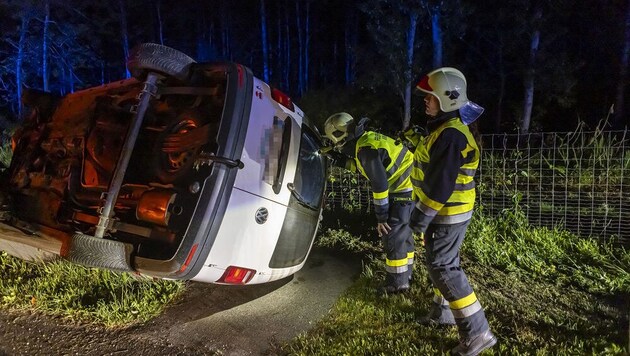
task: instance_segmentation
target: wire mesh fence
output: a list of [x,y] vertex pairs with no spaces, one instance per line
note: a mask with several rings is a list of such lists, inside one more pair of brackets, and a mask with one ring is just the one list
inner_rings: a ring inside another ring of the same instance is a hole
[[[486,213],[497,216],[501,211],[517,206],[524,211],[531,223],[536,226],[561,227],[580,235],[615,239],[630,244],[630,151],[630,131],[597,131],[587,132],[580,129],[568,133],[495,134],[483,136],[483,147],[481,161],[476,177],[478,185],[477,199]],[[333,170],[328,186],[327,202],[330,209],[338,208],[371,211],[371,194],[368,181],[359,175],[340,170]]]
[[630,238],[630,171],[630,156],[627,151],[630,138],[627,131],[602,131],[586,132],[578,130],[570,133],[502,134],[485,136],[481,165],[478,174],[478,200],[487,212],[493,215],[516,204],[523,209],[531,224],[550,227],[561,226],[580,235],[625,239]]

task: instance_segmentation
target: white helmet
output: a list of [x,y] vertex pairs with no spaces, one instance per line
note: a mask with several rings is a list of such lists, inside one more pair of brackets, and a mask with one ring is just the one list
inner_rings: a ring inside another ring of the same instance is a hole
[[340,112],[332,115],[327,119],[324,125],[325,136],[330,139],[335,146],[341,146],[345,143],[346,139],[350,139],[354,138],[355,124],[354,118],[349,114],[344,112]]
[[423,77],[415,87],[425,93],[433,95],[439,100],[440,108],[443,112],[451,112],[459,109],[468,102],[466,91],[466,79],[462,72],[454,68],[448,67],[444,67],[432,71]]

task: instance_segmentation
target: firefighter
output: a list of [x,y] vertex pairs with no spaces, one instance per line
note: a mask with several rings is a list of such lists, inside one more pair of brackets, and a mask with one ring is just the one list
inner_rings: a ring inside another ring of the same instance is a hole
[[490,330],[484,311],[460,266],[459,251],[472,215],[475,198],[475,183],[473,179],[480,160],[480,151],[468,124],[477,119],[483,109],[468,100],[466,92],[466,79],[460,71],[454,68],[444,67],[431,72],[422,78],[416,87],[424,94],[425,111],[429,118],[427,123],[428,135],[420,138],[414,153],[412,180],[415,204],[410,220],[410,226],[416,233],[424,233],[425,250],[427,267],[435,293],[430,313],[419,321],[443,324],[457,323],[461,343],[451,350],[452,354],[474,355],[494,345],[497,340]]
[[351,115],[342,111],[332,115],[326,120],[324,130],[327,138],[331,140],[335,149],[328,154],[333,160],[333,164],[354,172],[358,171],[370,181],[373,197],[373,202],[377,223],[377,233],[382,239],[386,254],[386,279],[379,292],[384,295],[403,292],[409,289],[412,276],[414,256],[414,242],[409,223],[409,219],[413,206],[410,176],[412,167],[413,155],[402,143],[382,134],[364,130],[365,118],[357,123]]

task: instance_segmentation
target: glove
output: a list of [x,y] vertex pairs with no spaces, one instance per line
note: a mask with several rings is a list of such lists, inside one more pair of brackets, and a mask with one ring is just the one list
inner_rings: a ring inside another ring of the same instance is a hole
[[346,159],[345,155],[339,152],[332,150],[325,153],[326,157],[327,156],[331,163],[331,165],[339,167],[345,168]]

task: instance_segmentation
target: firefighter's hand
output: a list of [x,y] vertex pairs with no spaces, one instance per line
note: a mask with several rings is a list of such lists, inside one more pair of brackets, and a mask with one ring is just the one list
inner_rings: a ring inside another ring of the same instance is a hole
[[329,149],[330,150],[323,151],[322,154],[326,156],[329,160],[331,165],[344,168],[345,166],[346,159],[345,155],[339,152]]
[[377,228],[378,236],[381,237],[388,234],[391,230],[391,228],[388,224],[387,222],[383,223],[379,223],[377,224]]

